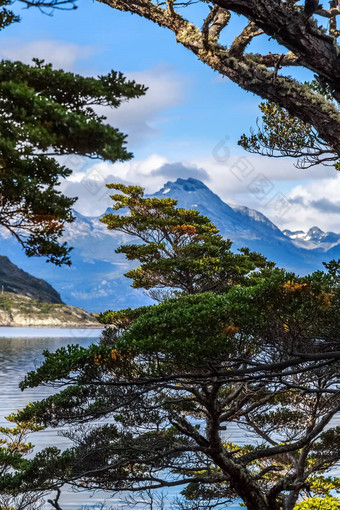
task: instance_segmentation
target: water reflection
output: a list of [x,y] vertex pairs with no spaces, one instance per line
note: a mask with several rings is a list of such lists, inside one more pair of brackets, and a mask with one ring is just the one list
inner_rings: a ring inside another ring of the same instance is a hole
[[[0,328],[0,421],[1,425],[8,425],[4,417],[18,409],[22,408],[29,402],[46,397],[51,393],[51,388],[43,387],[28,389],[23,392],[19,389],[19,382],[23,379],[27,372],[32,370],[42,362],[43,358],[42,352],[46,349],[52,351],[72,343],[76,343],[84,347],[98,341],[100,334],[100,330],[42,330],[18,328]],[[107,494],[96,494],[91,500],[88,493],[77,494],[73,492],[64,492],[60,502],[64,510],[77,509],[88,503],[92,507],[108,498]],[[60,429],[48,429],[31,435],[30,439],[35,446],[35,452],[51,444],[63,449],[68,443],[60,434]],[[23,335],[10,338],[8,334],[17,335]],[[52,508],[48,504],[45,508]]]
[[[18,409],[22,408],[29,402],[41,399],[51,394],[51,388],[43,387],[28,389],[22,392],[18,385],[28,372],[40,365],[43,359],[42,352],[47,349],[52,352],[61,347],[66,346],[71,343],[86,347],[99,340],[100,330],[61,330],[26,328],[0,328],[0,421],[1,425],[6,424],[5,416]],[[117,508],[126,508],[118,498],[110,499],[111,494],[100,492],[91,495],[87,492],[75,492],[64,490],[60,499],[60,503],[63,510],[76,510],[86,505],[86,508],[99,508],[100,503],[107,501],[108,505]],[[65,448],[69,442],[61,435],[61,429],[48,429],[31,435],[30,440],[35,446],[35,451],[41,450],[48,445],[52,444],[60,448]],[[250,438],[245,436],[244,432],[233,425],[226,435],[226,440],[242,443],[249,442]],[[168,493],[169,500],[176,496],[176,488]],[[225,507],[229,510],[241,508],[237,505]],[[45,510],[51,510],[51,506],[47,504]]]

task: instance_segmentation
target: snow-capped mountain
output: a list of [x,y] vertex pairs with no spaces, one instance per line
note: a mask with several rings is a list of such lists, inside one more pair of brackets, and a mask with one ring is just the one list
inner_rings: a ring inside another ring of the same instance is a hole
[[[191,178],[185,180],[180,178],[175,182],[167,182],[161,190],[153,195],[160,198],[165,195],[169,196],[177,200],[180,206],[186,208],[194,208],[210,218],[221,230],[223,234],[228,232],[233,233],[233,240],[237,238],[242,239],[260,239],[263,235],[277,235],[282,238],[282,232],[267,218],[259,212],[243,206],[237,206],[225,203],[203,183],[201,181]],[[255,224],[257,228],[254,230]]]
[[[73,263],[71,267],[58,268],[38,258],[27,258],[16,241],[5,233],[0,235],[0,254],[8,256],[12,262],[31,274],[47,281],[60,293],[65,303],[82,307],[90,311],[102,311],[109,308],[114,309],[140,306],[151,301],[142,292],[131,288],[129,280],[122,275],[132,266],[122,255],[115,254],[115,249],[120,245],[132,239],[116,232],[111,232],[99,221],[99,217],[87,217],[75,212],[76,221],[67,227],[64,239],[73,247],[72,256]],[[297,242],[306,242],[296,236],[302,235],[302,231],[284,233],[265,216],[259,212],[243,206],[230,205],[224,202],[203,183],[195,179],[189,178],[166,183],[162,189],[153,195],[160,198],[169,197],[176,199],[179,207],[196,209],[208,216],[219,229],[223,236],[233,241],[235,250],[245,246],[262,253],[282,267],[303,274],[322,268],[322,262],[340,257],[340,244],[332,243],[328,246],[324,241],[329,233],[317,234],[316,229],[312,229],[314,246],[297,244]]]
[[296,246],[302,247],[308,249],[321,248],[326,251],[340,244],[340,235],[333,232],[324,232],[315,225],[306,232],[301,230],[297,231],[284,230],[283,234],[290,238]]
[[194,208],[210,218],[213,223],[219,228],[222,235],[232,240],[235,248],[248,247],[253,250],[261,252],[279,265],[300,273],[307,273],[321,267],[321,264],[309,250],[304,250],[298,247],[274,224],[262,213],[244,206],[238,206],[225,203],[203,183],[193,178],[185,179],[179,179],[175,182],[167,182],[159,192],[155,193],[156,197],[169,196],[178,201],[179,206],[186,208]]

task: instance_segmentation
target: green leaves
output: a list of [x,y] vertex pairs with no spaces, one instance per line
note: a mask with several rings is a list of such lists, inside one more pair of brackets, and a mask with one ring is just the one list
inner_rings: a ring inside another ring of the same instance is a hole
[[311,498],[307,500],[303,501],[294,507],[294,510],[340,510],[340,502],[339,498],[328,496],[324,498]]
[[94,111],[96,106],[116,108],[125,100],[138,97],[146,92],[146,88],[126,79],[121,73],[112,72],[107,76],[88,78],[54,69],[50,65],[36,59],[35,66],[29,66],[20,62],[0,61],[0,193],[1,197],[0,224],[9,230],[23,246],[28,256],[43,256],[57,265],[70,264],[70,248],[60,241],[65,224],[74,221],[71,208],[75,201],[63,195],[58,189],[61,179],[70,175],[71,170],[59,163],[53,156],[76,154],[86,157],[103,159],[113,161],[130,159],[133,155],[126,150],[126,136],[117,129],[105,123],[105,118]]
[[138,260],[141,266],[128,272],[124,275],[133,280],[132,287],[150,290],[150,296],[158,300],[174,295],[182,294],[192,294],[209,291],[222,292],[233,286],[247,282],[251,283],[260,278],[263,271],[270,271],[274,264],[267,261],[265,257],[245,249],[236,254],[231,251],[232,243],[218,234],[218,230],[209,219],[193,209],[176,208],[177,202],[170,198],[145,198],[143,188],[136,186],[126,186],[122,184],[110,184],[107,188],[119,190],[121,194],[111,195],[116,212],[122,210],[122,214],[108,214],[100,220],[107,225],[109,230],[116,230],[130,235],[142,241],[137,244],[129,244],[121,246],[117,249],[117,253],[124,253],[128,260]]
[[[27,507],[29,500],[32,506],[39,503],[40,495],[39,491],[34,494],[24,490],[22,485],[19,489],[20,483],[16,485],[21,473],[25,472],[30,464],[26,457],[28,454],[32,454],[33,448],[32,444],[28,440],[28,435],[44,428],[36,424],[31,420],[22,422],[15,424],[16,419],[16,415],[12,414],[5,419],[10,423],[15,425],[11,427],[0,427],[0,508],[5,510],[11,508],[14,510]],[[5,484],[6,491],[2,491]],[[26,499],[26,506],[24,503]]]
[[8,6],[12,4],[12,0],[1,0],[0,3],[0,30],[8,26],[14,22],[18,22],[19,20],[18,16],[17,16],[11,11],[6,8],[6,6]]
[[[272,102],[267,101],[260,103],[259,108],[262,114],[262,126],[257,122],[259,128],[257,132],[251,131],[250,135],[243,134],[238,143],[242,147],[249,152],[274,157],[292,157],[298,159],[297,164],[298,167],[307,168],[319,164],[334,165],[336,169],[339,167],[339,156],[319,135],[313,126],[290,114],[287,110]],[[312,92],[315,97],[322,96],[331,103],[335,103],[332,97],[332,91],[328,85],[322,86],[319,81],[314,80],[310,83],[306,82],[304,86],[307,92]]]

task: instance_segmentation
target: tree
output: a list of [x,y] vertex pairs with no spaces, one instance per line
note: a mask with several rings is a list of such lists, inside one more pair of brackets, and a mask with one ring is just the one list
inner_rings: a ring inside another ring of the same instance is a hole
[[[30,453],[32,453],[33,447],[31,443],[26,441],[28,434],[41,430],[43,427],[38,426],[31,422],[23,422],[11,427],[0,427],[0,473],[2,478],[6,478],[6,476],[14,470],[18,470],[24,466],[26,461],[25,457]],[[42,493],[39,491],[28,491],[22,494],[19,489],[11,494],[0,493],[0,510],[37,510],[43,506]],[[12,424],[15,422],[15,415],[13,414],[5,419]]]
[[[28,256],[46,256],[47,260],[58,265],[70,264],[69,247],[61,241],[65,224],[74,220],[71,208],[76,199],[68,198],[58,190],[60,180],[70,175],[72,171],[54,157],[76,154],[91,158],[99,158],[114,162],[128,160],[133,156],[126,149],[126,136],[103,121],[107,118],[96,114],[95,110],[98,105],[116,109],[124,101],[141,96],[146,92],[146,88],[126,79],[122,74],[113,71],[106,76],[87,78],[60,70],[54,70],[50,64],[34,59],[35,65],[29,66],[18,62],[0,61],[0,226],[8,230],[20,243]],[[29,7],[60,9],[76,6],[74,1],[64,0],[37,1],[19,0]],[[20,19],[8,8],[13,0],[0,0],[0,30]]]
[[132,269],[124,275],[133,280],[133,287],[147,289],[152,297],[159,299],[177,293],[194,294],[208,291],[222,292],[234,285],[247,282],[251,283],[266,272],[271,270],[274,264],[261,255],[243,247],[237,255],[231,251],[231,240],[224,240],[217,229],[208,218],[200,214],[197,210],[177,208],[177,201],[169,198],[144,197],[144,189],[137,186],[126,186],[122,184],[111,184],[106,187],[122,192],[111,196],[114,202],[114,210],[123,212],[119,214],[106,214],[101,220],[109,229],[133,236],[138,240],[139,244],[126,244],[117,248],[116,253],[124,253],[128,260],[141,262],[137,269]]
[[[340,66],[338,57],[339,49],[337,42],[340,32],[337,27],[337,18],[340,14],[339,0],[330,0],[328,10],[313,0],[300,1],[296,0],[213,0],[209,1],[155,0],[97,0],[117,10],[131,12],[148,19],[173,32],[178,42],[188,49],[201,61],[247,90],[287,110],[290,115],[298,118],[306,124],[310,125],[335,155],[339,156],[340,124],[339,102],[340,94]],[[301,67],[313,72],[320,86],[329,91],[330,97],[310,88],[309,85],[287,75],[287,69]],[[256,37],[268,40],[268,36],[276,41],[283,47],[283,51],[263,53],[246,51]],[[242,31],[233,40],[228,37],[228,23],[233,15],[240,15],[246,20]],[[201,29],[193,20],[197,20],[197,13],[195,9],[197,3],[206,6],[206,14],[201,24]],[[324,20],[329,21],[328,31],[325,27]],[[280,73],[282,67],[284,72]]]
[[[246,150],[252,153],[273,157],[291,157],[297,159],[297,166],[301,168],[309,168],[319,164],[328,165],[334,165],[336,169],[340,168],[338,160],[338,154],[333,151],[318,135],[312,125],[308,124],[289,114],[287,110],[274,103],[266,101],[261,103],[259,107],[262,114],[262,126],[257,121],[258,127],[258,132],[251,130],[250,136],[242,135],[239,144]],[[310,84],[311,89],[324,94],[327,100],[332,100],[331,94],[325,90],[315,81]]]
[[2,61],[0,65],[0,137],[0,225],[11,232],[29,255],[47,256],[48,260],[57,264],[70,263],[69,247],[60,241],[65,223],[74,221],[71,208],[75,200],[67,197],[58,190],[60,179],[70,176],[71,170],[54,157],[74,154],[113,161],[130,159],[132,155],[125,148],[126,136],[104,122],[106,118],[96,114],[95,106],[118,107],[123,101],[143,95],[146,89],[132,81],[127,81],[121,73],[112,72],[106,76],[87,78],[60,70],[54,70],[51,65],[36,60],[33,67],[18,62]]
[[[331,419],[340,411],[338,364],[333,358],[309,363],[304,355],[332,351],[338,344],[340,292],[332,274],[319,272],[303,279],[276,269],[270,277],[254,286],[238,285],[221,294],[208,293],[182,296],[144,309],[121,336],[107,334],[106,342],[85,349],[75,345],[60,349],[53,353],[45,352],[45,361],[36,371],[29,373],[22,385],[22,389],[48,384],[61,387],[61,391],[39,402],[32,403],[16,416],[19,421],[29,421],[44,426],[71,426],[67,436],[74,440],[74,447],[62,452],[52,446],[41,452],[11,476],[0,479],[0,491],[57,489],[67,482],[77,489],[138,492],[173,487],[182,488],[181,508],[206,509],[225,505],[239,497],[249,510],[293,510],[300,497],[330,498],[331,491],[339,489],[339,480],[326,474],[340,459],[340,427],[332,426]],[[231,428],[236,425],[252,437],[230,441]],[[275,372],[265,372],[270,365],[281,368]],[[300,361],[285,365],[293,359]]]

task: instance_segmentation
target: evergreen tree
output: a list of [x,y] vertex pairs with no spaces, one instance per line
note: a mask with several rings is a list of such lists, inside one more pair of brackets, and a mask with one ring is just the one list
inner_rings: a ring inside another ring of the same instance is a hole
[[[331,420],[340,411],[337,354],[340,296],[339,287],[328,273],[318,272],[303,279],[276,269],[271,277],[253,286],[236,286],[221,294],[208,293],[184,296],[144,309],[121,336],[107,337],[104,343],[86,348],[71,346],[46,354],[44,364],[26,377],[21,389],[47,384],[63,385],[59,393],[29,405],[17,415],[17,420],[44,426],[71,426],[68,435],[75,444],[64,452],[50,446],[9,476],[0,478],[0,491],[7,492],[56,489],[68,482],[77,489],[137,492],[173,487],[181,489],[180,509],[224,508],[240,497],[248,510],[283,510],[314,509],[317,503],[327,502],[337,509],[334,493],[340,486],[339,479],[329,473],[340,460],[340,430]],[[236,425],[244,432],[231,441],[230,436]],[[312,500],[300,504],[299,499],[308,497]]]
[[125,244],[115,251],[125,254],[128,260],[142,263],[137,269],[131,270],[124,275],[133,280],[133,287],[147,289],[151,296],[159,300],[177,293],[192,294],[209,291],[214,292],[222,292],[234,285],[253,281],[262,276],[274,266],[273,262],[268,262],[264,256],[243,247],[238,254],[231,251],[231,240],[224,240],[210,220],[194,209],[176,208],[177,201],[169,198],[144,197],[144,189],[137,186],[126,186],[122,184],[111,184],[106,187],[122,192],[111,196],[114,202],[114,209],[121,214],[107,214],[101,220],[109,229],[127,234],[137,239],[139,244]]
[[[0,426],[0,475],[4,479],[14,471],[22,469],[27,465],[25,457],[33,452],[33,446],[28,440],[28,435],[34,432],[40,431],[43,427],[35,425],[33,422],[23,422],[19,424],[15,424],[15,414],[6,417],[7,423],[15,426]],[[11,494],[0,492],[0,510],[37,510],[43,507],[43,491],[28,491],[22,492],[19,488]]]
[[67,197],[58,190],[60,180],[70,175],[72,171],[55,157],[76,154],[91,158],[100,158],[114,162],[128,160],[133,156],[125,148],[126,136],[116,129],[105,123],[105,118],[95,113],[96,106],[116,108],[125,100],[135,98],[145,93],[145,88],[132,81],[127,81],[123,75],[115,72],[96,78],[87,78],[60,70],[54,70],[51,65],[35,60],[35,66],[29,66],[19,62],[0,61],[0,225],[10,231],[21,244],[28,255],[46,256],[48,260],[57,264],[70,263],[69,248],[60,240],[65,223],[74,221],[71,208],[75,200]]
[[[60,180],[70,175],[72,171],[55,157],[75,154],[90,158],[98,158],[114,162],[129,160],[133,155],[126,150],[126,136],[118,130],[105,123],[105,117],[95,113],[96,105],[115,109],[124,101],[144,95],[146,88],[126,79],[121,73],[112,72],[107,75],[96,78],[86,78],[75,74],[53,69],[51,65],[34,58],[35,65],[29,66],[20,62],[0,61],[0,226],[8,230],[20,243],[28,256],[43,256],[57,265],[70,264],[69,247],[61,240],[65,224],[74,221],[71,209],[76,199],[68,198],[58,190]],[[29,7],[60,9],[76,8],[74,0],[19,0]],[[20,19],[11,9],[12,0],[0,0],[0,30]]]

